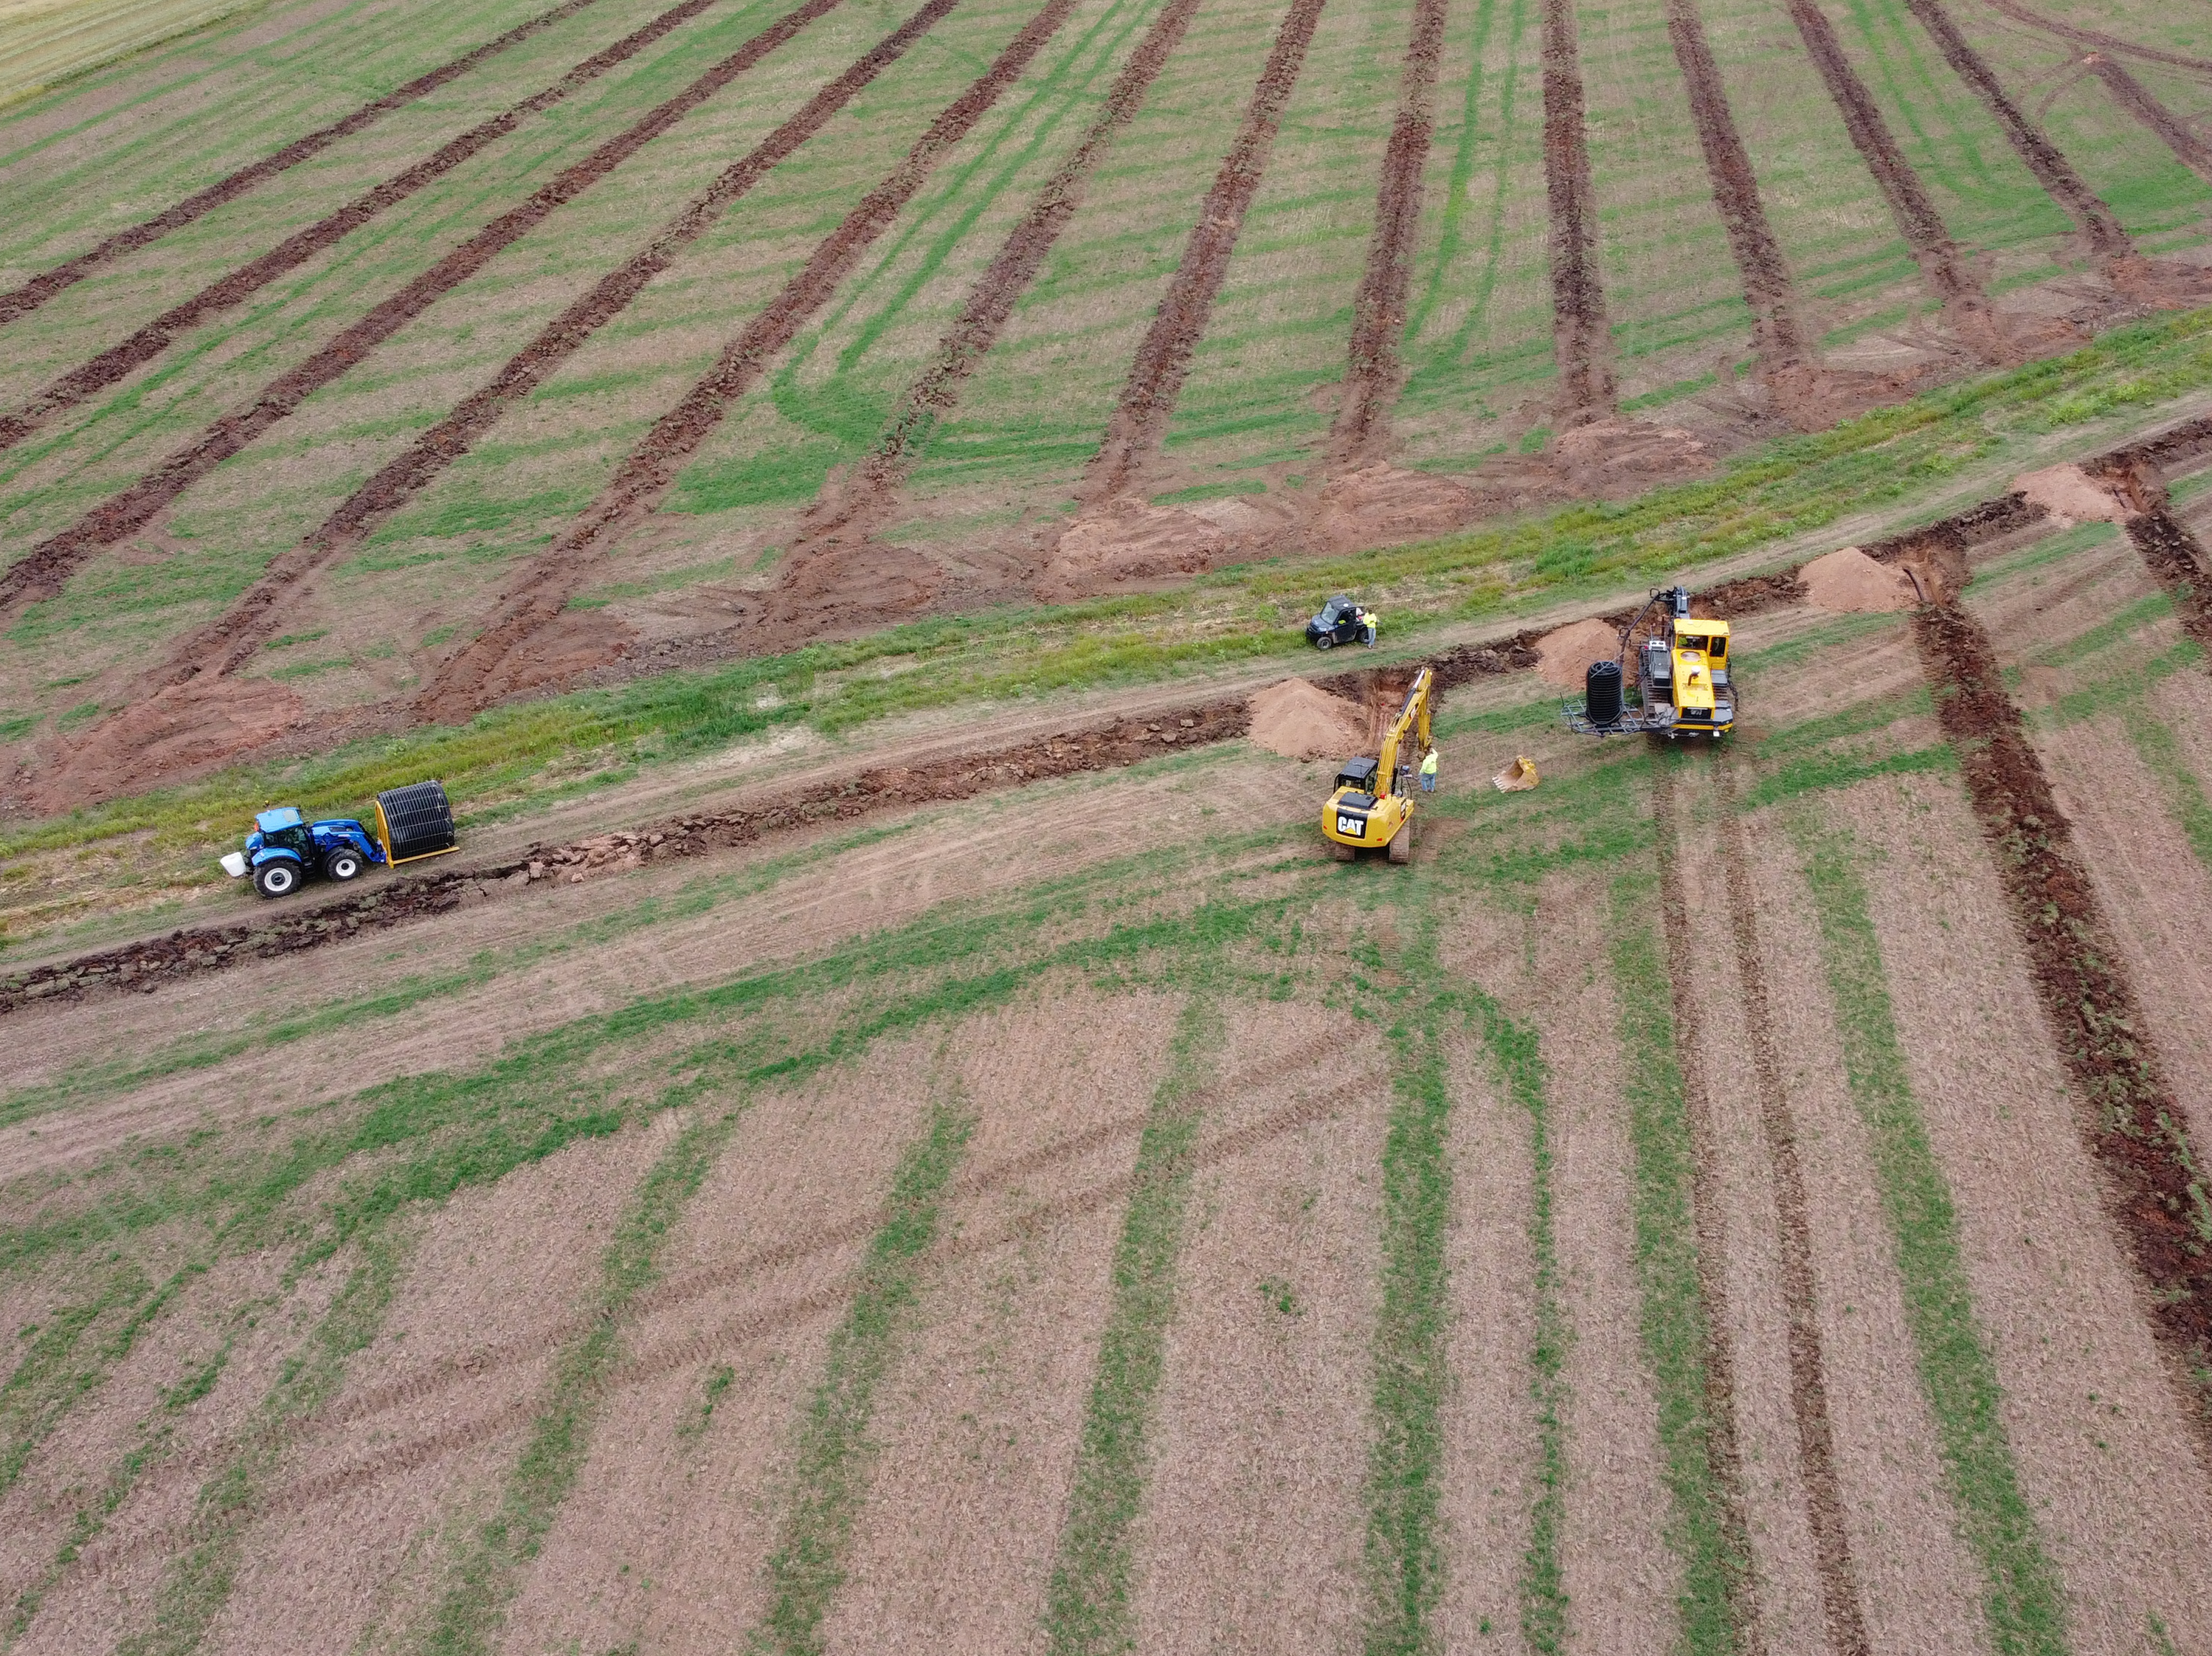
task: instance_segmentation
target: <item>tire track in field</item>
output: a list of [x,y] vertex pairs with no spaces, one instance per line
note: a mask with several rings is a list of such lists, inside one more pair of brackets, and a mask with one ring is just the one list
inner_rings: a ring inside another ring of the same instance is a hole
[[[805,3],[759,33],[676,94],[489,224],[337,335],[305,361],[265,385],[248,406],[219,418],[150,472],[0,572],[0,618],[34,600],[56,595],[82,562],[141,528],[207,474],[294,413],[315,393],[344,376],[398,331],[560,208],[589,189],[842,0],[805,0]],[[940,15],[958,0],[933,0],[925,9]]]
[[1757,1085],[1761,1132],[1772,1168],[1780,1286],[1786,1315],[1791,1405],[1828,1642],[1833,1656],[1872,1656],[1835,1461],[1812,1259],[1812,1234],[1796,1127],[1778,1049],[1741,825],[1737,816],[1733,748],[1717,756],[1716,829],[1737,970],[1738,997]]
[[2073,221],[2113,286],[2127,296],[2154,300],[2162,283],[2113,213],[2047,137],[2027,116],[2008,94],[1992,70],[1960,30],[1940,0],[1902,0],[1933,40],[1955,74],[1976,92],[1999,125],[2014,150],[2047,193]]
[[[274,1492],[256,1508],[258,1518],[295,1513],[519,1430],[535,1412],[532,1399],[516,1397],[476,1417],[429,1431]],[[743,1345],[835,1312],[848,1304],[860,1279],[849,1276],[672,1338],[619,1364],[592,1395],[646,1385]],[[1127,1200],[1137,1181],[1126,1172],[1026,1209],[996,1227],[950,1237],[931,1251],[927,1262],[936,1269],[989,1255],[1071,1220],[1083,1218]],[[555,1343],[550,1336],[536,1345],[504,1348],[479,1362],[448,1362],[377,1392],[374,1408],[352,1404],[300,1424],[295,1442],[438,1397],[453,1388],[545,1354]],[[1333,1096],[1292,1103],[1243,1125],[1201,1141],[1188,1160],[1193,1171],[1229,1163],[1307,1127],[1340,1106]],[[98,1580],[136,1557],[174,1550],[201,1538],[201,1526],[190,1519],[173,1527],[144,1531],[85,1549],[77,1568],[80,1579]],[[867,1236],[884,1219],[882,1210],[872,1210],[720,1270],[712,1288],[734,1285],[738,1264],[769,1269]],[[1320,1064],[1335,1047],[1322,1041],[1203,1091],[1209,1108]],[[1111,1139],[1139,1136],[1146,1119],[1139,1114],[1021,1157],[1022,1167],[1073,1158]],[[236,1446],[216,1444],[164,1465],[157,1482],[166,1483],[218,1464]],[[957,1185],[952,1200],[972,1196],[1019,1176],[1018,1168],[1006,1164]],[[671,1299],[656,1294],[622,1319],[632,1324]],[[560,1337],[573,1337],[585,1324],[563,1324]]]
[[1170,0],[1115,81],[1102,110],[1077,149],[1045,185],[972,290],[957,320],[941,340],[931,364],[908,389],[891,423],[840,496],[810,516],[787,555],[787,569],[797,567],[813,552],[832,543],[865,539],[887,522],[917,454],[933,428],[957,406],[963,386],[999,338],[1019,298],[1030,288],[1060,234],[1081,203],[1089,176],[1145,102],[1152,83],[1186,33],[1200,0]]
[[18,445],[51,416],[73,406],[152,361],[185,332],[235,307],[270,282],[302,265],[504,136],[723,0],[685,0],[605,49],[581,61],[546,88],[450,141],[435,152],[378,185],[250,263],[235,269],[167,311],[118,344],[61,375],[16,411],[0,417],[0,453]]
[[1672,1010],[1690,1144],[1690,1191],[1698,1294],[1703,1303],[1703,1369],[1706,1451],[1711,1476],[1723,1508],[1720,1519],[1729,1558],[1741,1565],[1724,1571],[1736,1647],[1752,1656],[1765,1653],[1750,1536],[1748,1506],[1737,1425],[1725,1266],[1728,1242],[1712,1170],[1717,1155],[1706,1053],[1708,1040],[1692,975],[1696,950],[1680,871],[1682,820],[1674,784],[1680,756],[1671,752],[1653,756],[1661,904]]
[[2170,110],[2160,101],[2113,56],[2101,51],[2087,55],[2082,62],[2102,82],[2112,100],[2168,145],[2179,160],[2208,182],[2212,182],[2212,151]]
[[2097,31],[2039,15],[2016,0],[1984,0],[1991,9],[2015,21],[2094,50],[2124,54],[2148,61],[2212,76],[2212,60],[2189,57],[2146,46]]
[[650,514],[674,480],[677,469],[719,425],[731,404],[752,387],[775,356],[787,346],[944,159],[998,100],[1072,14],[1078,0],[1048,0],[961,97],[939,115],[890,174],[845,216],[769,306],[724,350],[717,363],[628,455],[592,505],[511,583],[491,624],[442,665],[413,703],[418,717],[442,721],[480,707],[500,670],[561,613],[618,531]]
[[1331,434],[1332,464],[1345,470],[1378,458],[1388,436],[1390,411],[1403,383],[1402,341],[1407,325],[1413,263],[1419,244],[1423,174],[1434,137],[1435,97],[1449,0],[1419,0],[1402,67],[1397,111],[1383,159],[1375,224],[1364,270],[1355,298],[1344,400]]
[[0,327],[26,315],[100,267],[189,223],[381,119],[384,116],[418,100],[534,34],[597,3],[599,0],[565,0],[563,3],[528,20],[485,44],[363,106],[333,124],[309,134],[191,196],[153,218],[120,232],[0,297]]
[[1686,88],[1711,185],[1752,315],[1758,374],[1785,418],[1800,430],[1820,429],[1833,423],[1833,397],[1817,361],[1808,353],[1794,302],[1794,279],[1765,210],[1754,169],[1729,104],[1724,82],[1711,49],[1695,0],[1668,0],[1668,33]]
[[1915,612],[1911,627],[1943,733],[1954,746],[2057,1050],[2075,1093],[2078,1124],[2091,1155],[2105,1173],[2100,1194],[2142,1282],[2143,1308],[2166,1353],[2202,1458],[2212,1464],[2212,1389],[2201,1376],[2212,1369],[2212,1201],[2191,1160],[2183,1109],[2171,1086],[2088,877],[1984,628],[1956,600],[1945,594]]
[[[157,686],[180,685],[201,674],[231,675],[246,664],[272,629],[282,601],[313,575],[361,545],[374,529],[469,452],[475,442],[601,328],[622,313],[647,285],[777,165],[793,153],[954,8],[959,0],[933,0],[829,84],[671,220],[636,256],[600,280],[504,365],[498,374],[355,490],[312,534],[276,559],[223,614],[177,646],[151,681]],[[832,9],[839,0],[807,0],[808,21]]]
[[1554,356],[1560,384],[1557,424],[1566,427],[1617,417],[1619,400],[1601,272],[1597,258],[1597,216],[1585,128],[1586,99],[1581,70],[1573,0],[1544,0],[1541,40],[1545,118],[1544,156],[1550,222],[1549,256],[1553,296]]
[[1326,0],[1292,0],[1248,104],[1239,131],[1205,199],[1174,277],[1136,354],[1102,446],[1087,466],[1082,491],[1093,499],[1106,500],[1127,492],[1157,454],[1241,232],[1243,218],[1257,192],[1285,107],[1299,76]]
[[1789,9],[1810,57],[1925,281],[1941,303],[1942,316],[1954,336],[1984,362],[1998,367],[2019,362],[2021,353],[2006,339],[1983,283],[1969,269],[1927,190],[1905,155],[1872,94],[1850,62],[1830,21],[1816,0],[1788,0]]

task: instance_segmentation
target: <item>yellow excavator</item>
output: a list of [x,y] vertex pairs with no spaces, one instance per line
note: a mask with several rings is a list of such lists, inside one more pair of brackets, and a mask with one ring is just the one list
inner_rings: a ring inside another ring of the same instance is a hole
[[1390,862],[1403,864],[1412,860],[1412,821],[1417,809],[1413,782],[1417,759],[1430,751],[1433,672],[1425,666],[1418,673],[1401,711],[1385,734],[1378,757],[1348,759],[1337,772],[1334,788],[1322,811],[1322,825],[1337,860],[1350,861],[1359,849],[1386,846]]

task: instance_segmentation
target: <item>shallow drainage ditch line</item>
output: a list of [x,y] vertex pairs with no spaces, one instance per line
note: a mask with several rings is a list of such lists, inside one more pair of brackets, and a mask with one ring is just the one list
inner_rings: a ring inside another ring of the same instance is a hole
[[[1739,1436],[1725,1272],[1728,1238],[1715,1184],[1716,1133],[1706,1060],[1707,1035],[1692,975],[1696,951],[1680,867],[1683,827],[1675,773],[1692,758],[1672,749],[1652,756],[1656,858],[1663,959],[1651,943],[1648,916],[1631,909],[1641,895],[1638,875],[1617,876],[1613,900],[1621,939],[1614,949],[1624,1047],[1629,1055],[1632,1129],[1636,1143],[1638,1257],[1644,1300],[1645,1344],[1659,1394],[1661,1446],[1682,1532],[1685,1629],[1692,1649],[1729,1650],[1762,1656],[1765,1649]],[[1663,1013],[1655,988],[1655,970],[1668,985]]]
[[[627,454],[589,507],[507,586],[493,618],[474,639],[441,665],[413,703],[418,715],[428,720],[478,709],[498,672],[537,632],[556,621],[621,529],[649,515],[674,482],[678,466],[720,426],[731,405],[758,381],[775,356],[787,348],[951,152],[994,106],[1073,14],[1077,0],[1048,0],[960,97],[939,114],[895,168],[841,220],[769,303],[724,348],[715,363]],[[932,0],[947,9],[955,0]]]
[[1926,606],[1914,615],[1912,631],[1944,734],[1959,752],[1967,789],[2028,961],[2047,1025],[2075,1090],[2079,1126],[2091,1155],[2108,1176],[2100,1194],[2145,1291],[2145,1310],[2171,1362],[2201,1456],[2212,1464],[2212,1200],[2189,1147],[2184,1111],[2170,1084],[2099,903],[2017,708],[2003,687],[1995,649],[1979,623],[1956,601]]
[[189,223],[381,119],[383,116],[416,101],[547,27],[599,3],[600,0],[565,0],[564,3],[536,15],[478,47],[358,108],[335,123],[311,133],[185,198],[151,219],[110,236],[91,248],[0,296],[0,327],[31,312],[99,268]]
[[[84,561],[143,527],[195,484],[298,411],[313,394],[344,377],[402,329],[560,209],[596,186],[841,0],[806,1],[629,126],[497,217],[340,332],[297,365],[264,385],[246,405],[220,417],[139,478],[83,514],[73,525],[45,539],[0,573],[0,617],[31,601],[56,595]],[[933,22],[957,0],[933,0],[924,9]]]
[[266,253],[225,274],[112,347],[62,374],[16,410],[0,417],[0,453],[20,444],[47,419],[118,381],[162,353],[179,337],[242,303],[261,288],[329,248],[494,143],[723,0],[684,0],[605,49],[581,61],[546,88],[449,141],[433,154],[382,181],[313,224],[295,233]]
[[1736,966],[1736,990],[1757,1087],[1760,1128],[1772,1174],[1780,1289],[1784,1308],[1792,1413],[1826,1632],[1833,1656],[1871,1656],[1872,1649],[1851,1552],[1828,1404],[1825,1356],[1820,1327],[1808,1202],[1798,1150],[1798,1137],[1766,989],[1766,974],[1735,778],[1735,751],[1720,754],[1715,770],[1715,825]]
[[1565,426],[1607,418],[1618,414],[1619,397],[1598,247],[1598,214],[1586,132],[1586,104],[1573,0],[1543,0],[1542,37],[1545,168],[1550,224],[1549,258],[1553,291],[1554,353],[1560,384],[1558,423]]
[[1913,1090],[1894,1017],[1879,935],[1847,839],[1803,810],[1784,819],[1801,856],[1851,1100],[1868,1132],[1869,1157],[1888,1232],[1902,1308],[1914,1348],[1915,1364],[1936,1430],[1945,1487],[1961,1536],[1984,1576],[1981,1607],[1992,1644],[2002,1656],[2063,1656],[2067,1647],[2063,1587],[2045,1551],[2034,1512],[2023,1489],[2003,1422],[2000,1379],[1974,1306],[1954,1202]]

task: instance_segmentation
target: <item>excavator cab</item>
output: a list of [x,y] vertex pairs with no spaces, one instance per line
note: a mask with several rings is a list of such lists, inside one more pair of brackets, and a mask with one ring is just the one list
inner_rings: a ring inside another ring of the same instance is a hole
[[1378,756],[1349,758],[1339,769],[1333,790],[1322,813],[1322,828],[1338,861],[1351,861],[1360,849],[1386,848],[1392,863],[1410,861],[1412,819],[1417,808],[1413,786],[1414,757],[1429,750],[1432,672],[1425,666],[1419,670],[1400,714],[1387,731]]

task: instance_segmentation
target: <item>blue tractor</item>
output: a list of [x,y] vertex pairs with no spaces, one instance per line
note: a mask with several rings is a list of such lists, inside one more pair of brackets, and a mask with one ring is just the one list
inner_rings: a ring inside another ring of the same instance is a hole
[[290,895],[312,873],[341,884],[356,879],[370,866],[396,865],[458,849],[450,806],[441,785],[433,780],[378,795],[377,813],[380,837],[356,819],[307,819],[296,807],[278,807],[259,812],[243,851],[228,854],[220,860],[224,871],[235,879],[251,874],[256,889],[264,899]]

